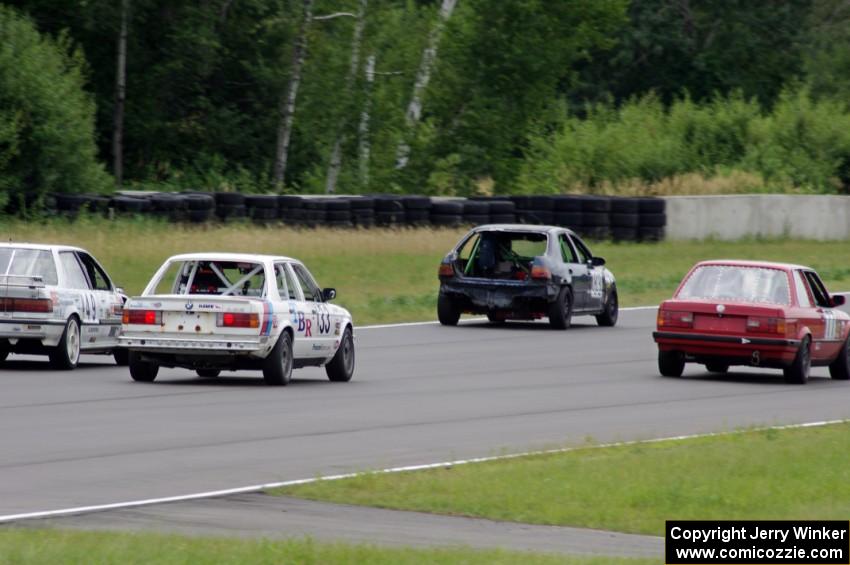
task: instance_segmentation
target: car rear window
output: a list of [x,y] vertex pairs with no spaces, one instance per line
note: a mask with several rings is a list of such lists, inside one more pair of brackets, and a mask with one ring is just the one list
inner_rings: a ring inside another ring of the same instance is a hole
[[254,262],[220,261],[199,260],[201,261],[179,261],[171,263],[154,288],[155,294],[180,294],[203,295],[239,296],[263,297],[265,288],[265,271],[262,264]]
[[708,265],[696,268],[676,295],[680,299],[702,299],[737,302],[764,303],[782,305],[790,305],[790,294],[787,274],[782,270],[766,268],[719,265]]
[[40,276],[46,285],[56,285],[58,281],[56,267],[51,252],[47,250],[43,250],[23,248],[1,248],[0,253],[0,274],[16,276]]

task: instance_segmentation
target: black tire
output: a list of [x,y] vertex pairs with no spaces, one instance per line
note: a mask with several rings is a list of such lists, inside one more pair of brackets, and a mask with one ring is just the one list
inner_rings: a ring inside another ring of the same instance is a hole
[[582,225],[586,227],[607,227],[611,225],[611,217],[608,213],[598,212],[582,212]]
[[602,313],[596,316],[596,319],[599,326],[607,327],[611,327],[615,326],[618,320],[619,307],[618,302],[618,296],[616,288],[613,288],[610,293],[604,309]]
[[665,236],[665,227],[640,227],[638,231],[639,240],[644,241],[657,242],[663,240]]
[[582,198],[577,196],[561,196],[555,198],[554,208],[556,212],[556,216],[558,212],[580,213],[582,208]]
[[588,196],[581,199],[582,212],[589,213],[603,213],[607,215],[611,209],[611,201],[609,197],[592,196]]
[[497,324],[503,324],[507,320],[503,317],[497,315],[496,312],[488,311],[487,314],[487,318],[490,323]]
[[627,197],[616,197],[611,200],[611,210],[612,214],[637,214],[639,211],[639,199]]
[[334,198],[326,201],[325,205],[326,209],[330,212],[338,212],[343,211],[347,212],[351,210],[351,203],[349,199],[341,198]]
[[352,214],[350,210],[328,210],[326,217],[328,221],[351,221],[352,217]]
[[206,378],[215,378],[219,376],[221,372],[219,369],[204,368],[202,369],[196,369],[196,373],[199,377]]
[[379,212],[390,212],[397,213],[403,216],[404,209],[404,205],[402,200],[398,198],[388,197],[375,198],[375,210]]
[[234,192],[214,192],[214,198],[217,206],[225,205],[228,206],[237,206],[245,204],[245,197],[242,193]]
[[554,224],[564,227],[574,228],[582,225],[582,214],[579,212],[564,212],[556,211],[554,217]]
[[412,225],[426,225],[430,223],[430,215],[428,209],[418,209],[414,208],[405,210],[405,223]]
[[414,195],[404,196],[403,203],[406,210],[422,210],[426,211],[430,209],[431,205],[431,197]]
[[730,365],[722,363],[716,362],[715,362],[705,364],[706,370],[712,373],[724,374],[728,372],[729,366]]
[[457,326],[461,313],[459,308],[455,304],[454,300],[443,294],[438,295],[438,303],[437,307],[438,319],[441,324],[447,326]]
[[375,199],[370,197],[359,197],[355,198],[352,198],[350,202],[350,206],[352,210],[365,210],[374,211],[375,207]]
[[66,370],[71,370],[75,368],[79,361],[81,346],[81,339],[80,322],[75,316],[71,316],[66,322],[65,328],[61,336],[58,345],[50,349],[49,356],[50,363],[54,369]]
[[430,219],[432,224],[436,226],[445,226],[456,227],[462,224],[463,217],[460,215],[451,215],[435,214],[431,214]]
[[471,225],[482,225],[490,223],[490,215],[486,214],[480,215],[463,215],[463,223]]
[[215,206],[215,200],[212,196],[201,194],[190,193],[183,195],[188,209],[197,211],[204,210],[212,210]]
[[463,214],[466,216],[489,215],[490,211],[490,202],[473,200],[468,200],[463,203]]
[[810,345],[810,339],[806,336],[802,341],[794,360],[790,366],[783,369],[784,378],[787,383],[800,385],[805,384],[808,380],[811,366]]
[[564,286],[561,290],[555,300],[548,305],[548,315],[550,326],[556,329],[569,329],[571,322],[573,303],[573,296],[571,288]]
[[552,196],[536,195],[528,196],[528,208],[540,211],[553,211],[555,206],[555,200]]
[[662,227],[666,226],[667,220],[665,213],[647,213],[639,215],[640,221],[640,227]]
[[129,366],[129,353],[127,349],[119,348],[113,349],[113,358],[117,366]]
[[639,199],[639,211],[641,214],[650,213],[663,213],[666,209],[666,202],[663,198],[645,197]]
[[639,228],[641,217],[635,213],[612,213],[610,220],[611,225],[616,227],[635,228]]
[[515,214],[509,213],[501,213],[497,214],[491,214],[490,218],[490,222],[496,224],[511,224],[516,222],[516,218]]
[[203,223],[209,221],[212,217],[213,209],[190,209],[188,212],[188,218],[190,222],[195,223]]
[[663,351],[659,350],[658,355],[658,367],[661,375],[667,377],[681,377],[684,371],[685,361],[684,355],[680,352],[676,351]]
[[615,227],[611,227],[611,236],[614,241],[637,241],[639,237],[639,231],[637,228]]
[[129,354],[129,369],[131,377],[134,381],[141,382],[153,382],[158,374],[159,366],[155,363],[147,361],[143,361],[138,353],[131,351]]
[[288,331],[284,331],[279,338],[277,342],[265,360],[263,366],[263,375],[265,383],[272,386],[285,386],[290,383],[293,366],[292,337]]
[[463,201],[457,200],[440,200],[432,202],[430,210],[432,215],[461,215],[464,210],[464,205]]
[[327,376],[331,382],[349,382],[354,374],[355,366],[355,351],[352,331],[350,327],[346,327],[341,340],[340,345],[336,353],[329,363],[325,367]]
[[555,215],[552,210],[530,209],[525,210],[517,210],[517,219],[523,223],[529,224],[544,225],[553,224]]
[[850,380],[850,337],[849,335],[838,356],[829,366],[830,377],[835,380]]
[[0,344],[0,363],[4,362],[8,357],[10,353],[10,347],[7,341],[4,340],[2,344]]
[[516,205],[512,201],[506,200],[494,200],[490,202],[490,211],[491,215],[504,214],[514,214],[516,209]]

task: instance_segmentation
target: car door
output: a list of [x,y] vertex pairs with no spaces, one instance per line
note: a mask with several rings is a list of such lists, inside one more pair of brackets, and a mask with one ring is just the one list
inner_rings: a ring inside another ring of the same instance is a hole
[[304,299],[313,320],[313,327],[312,336],[313,342],[312,347],[317,356],[327,356],[332,351],[334,339],[333,330],[334,321],[330,309],[323,299],[321,290],[315,280],[305,266],[299,263],[291,263],[293,270],[304,295]]
[[75,251],[60,251],[58,255],[63,274],[62,291],[62,298],[73,302],[81,323],[81,336],[80,341],[81,349],[91,349],[97,346],[97,333],[99,328],[95,297],[90,286],[87,275]]
[[575,251],[576,263],[572,265],[573,271],[574,289],[579,288],[580,297],[577,301],[577,309],[584,311],[591,310],[600,310],[602,302],[603,274],[601,267],[594,267],[591,262],[592,254],[585,244],[575,234],[570,234],[569,239]]
[[575,248],[566,233],[561,233],[558,237],[558,245],[561,258],[565,264],[568,274],[571,280],[571,284],[573,295],[573,310],[583,310],[586,302],[589,289],[590,280],[587,265],[580,261]]
[[88,338],[94,338],[94,342],[99,346],[109,347],[117,344],[121,321],[120,311],[121,307],[121,300],[115,292],[114,287],[106,272],[90,254],[83,252],[76,252],[87,276],[92,295],[94,299],[94,325],[88,330]]
[[810,328],[812,332],[813,345],[812,350],[812,359],[829,359],[835,356],[842,344],[841,340],[842,334],[839,319],[832,306],[828,292],[815,271],[807,270],[801,272],[811,292],[814,303],[814,312]]

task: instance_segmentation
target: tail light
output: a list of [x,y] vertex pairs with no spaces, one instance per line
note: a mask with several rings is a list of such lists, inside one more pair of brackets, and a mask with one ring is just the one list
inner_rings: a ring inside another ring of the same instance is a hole
[[130,310],[124,309],[122,316],[122,323],[127,324],[156,325],[161,325],[162,312],[157,310],[140,310],[138,309]]
[[255,313],[233,313],[227,312],[217,314],[217,326],[222,327],[253,328],[259,328],[259,316]]
[[438,274],[439,277],[454,277],[454,270],[453,266],[449,263],[441,263],[439,267]]
[[53,313],[53,301],[49,299],[7,298],[0,299],[3,310],[9,312]]
[[541,265],[533,265],[531,271],[531,279],[551,279],[551,272],[547,266]]
[[747,324],[746,322],[747,331],[761,333],[774,333],[784,335],[786,334],[786,321],[784,318],[768,317],[756,317],[752,316],[747,318]]
[[689,328],[693,327],[694,316],[692,312],[665,310],[659,310],[657,316],[657,326],[660,328],[674,327],[675,328]]

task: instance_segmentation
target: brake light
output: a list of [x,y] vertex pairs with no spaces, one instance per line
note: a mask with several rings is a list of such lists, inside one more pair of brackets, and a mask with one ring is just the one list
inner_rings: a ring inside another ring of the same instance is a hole
[[747,318],[746,331],[764,333],[775,333],[785,335],[786,333],[786,321],[784,318],[768,317],[758,317],[752,316]]
[[531,271],[531,279],[551,279],[551,272],[548,267],[541,265],[533,265]]
[[217,326],[222,327],[259,328],[259,316],[255,313],[228,313],[219,313],[217,316]]
[[659,310],[657,316],[657,325],[659,328],[664,327],[669,327],[690,328],[693,326],[694,316],[692,312],[664,310]]
[[53,311],[53,301],[49,299],[8,298],[0,299],[3,311],[11,312],[49,313]]
[[127,324],[156,325],[161,325],[161,320],[162,312],[155,310],[130,310],[124,309],[122,316],[122,323]]
[[453,266],[449,263],[441,263],[439,267],[438,274],[439,277],[454,277],[454,270]]

